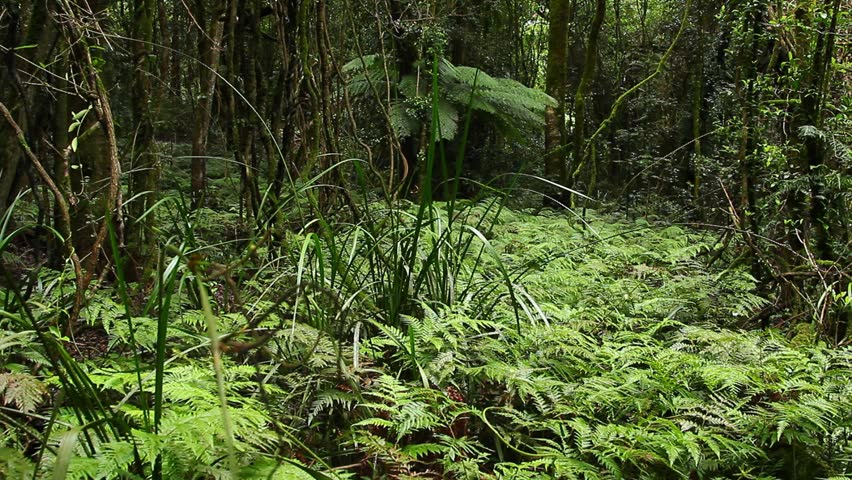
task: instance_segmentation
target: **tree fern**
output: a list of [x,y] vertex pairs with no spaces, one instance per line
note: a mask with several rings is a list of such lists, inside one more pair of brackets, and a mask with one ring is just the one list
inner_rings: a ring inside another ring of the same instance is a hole
[[[435,137],[442,140],[452,140],[458,134],[460,113],[469,108],[487,115],[500,127],[513,131],[531,127],[540,128],[544,122],[544,110],[547,105],[556,105],[553,99],[539,90],[527,87],[511,79],[496,79],[478,69],[454,65],[444,58],[439,59],[438,80],[441,96],[437,106],[440,130]],[[417,134],[429,119],[428,115],[431,81],[410,75],[397,79],[396,70],[386,68],[375,54],[352,59],[343,66],[342,71],[348,76],[347,87],[354,97],[370,97],[370,84],[382,92],[389,87],[393,89],[398,98],[391,103],[388,112],[391,124],[397,136],[403,138]]]

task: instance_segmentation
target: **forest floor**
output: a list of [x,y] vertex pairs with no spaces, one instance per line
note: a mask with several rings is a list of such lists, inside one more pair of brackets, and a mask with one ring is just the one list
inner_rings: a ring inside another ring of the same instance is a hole
[[[0,446],[0,478],[15,478],[19,472],[67,472],[66,478],[148,478],[156,472],[164,478],[334,478],[841,478],[852,473],[852,350],[826,346],[807,323],[792,326],[779,316],[765,329],[748,322],[773,299],[759,297],[755,280],[725,252],[711,265],[719,234],[618,215],[508,209],[491,200],[430,205],[367,203],[359,224],[329,221],[247,247],[240,239],[240,215],[228,198],[216,194],[233,190],[220,165],[212,165],[211,207],[191,216],[174,207],[159,215],[164,237],[170,236],[161,281],[151,291],[119,281],[101,284],[80,316],[85,326],[69,337],[52,323],[67,307],[74,286],[71,272],[41,270],[26,300],[38,325],[62,341],[102,403],[102,416],[117,427],[99,438],[79,405],[56,395],[67,373],[45,368],[45,341],[21,321],[8,290],[0,328],[0,391],[4,418],[18,421]],[[204,273],[181,260],[194,255],[207,259]],[[211,338],[221,343],[222,364],[211,357]],[[185,179],[176,176],[164,185],[177,195]],[[125,286],[141,300],[122,299]],[[3,261],[27,261],[4,251]]]

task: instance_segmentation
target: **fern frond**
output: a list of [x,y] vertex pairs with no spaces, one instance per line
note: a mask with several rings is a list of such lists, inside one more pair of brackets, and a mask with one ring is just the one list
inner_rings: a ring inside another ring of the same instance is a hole
[[47,391],[46,387],[43,382],[31,375],[26,373],[0,373],[0,399],[6,404],[13,403],[22,413],[29,413],[34,411],[38,407]]

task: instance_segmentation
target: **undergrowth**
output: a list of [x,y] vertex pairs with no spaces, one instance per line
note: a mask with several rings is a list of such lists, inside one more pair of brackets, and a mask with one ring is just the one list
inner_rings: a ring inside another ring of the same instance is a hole
[[[227,218],[172,218],[173,241],[164,250],[157,287],[148,293],[120,281],[101,284],[81,316],[89,323],[69,334],[59,320],[72,303],[73,281],[67,273],[43,269],[30,284],[3,289],[0,325],[0,477],[11,478],[567,478],[590,479],[625,478],[842,478],[852,474],[852,420],[851,351],[822,344],[810,329],[745,331],[737,328],[769,300],[756,295],[755,280],[741,267],[705,267],[705,257],[714,247],[714,237],[688,229],[589,213],[583,220],[564,213],[511,211],[496,201],[428,205],[369,203],[356,223],[313,222],[306,230],[244,247],[245,256],[227,265],[214,262],[240,250],[235,243],[217,242],[211,247],[185,233],[228,228]],[[211,359],[211,341],[216,341],[222,360]]]

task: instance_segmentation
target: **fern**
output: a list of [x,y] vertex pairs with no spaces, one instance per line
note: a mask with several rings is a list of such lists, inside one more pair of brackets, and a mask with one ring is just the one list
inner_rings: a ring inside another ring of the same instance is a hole
[[821,143],[828,153],[831,158],[847,165],[852,164],[852,149],[848,146],[837,139],[835,135],[827,131],[811,125],[806,125],[799,128],[799,136],[803,138],[808,138],[815,139]]
[[409,111],[405,101],[398,101],[391,103],[389,110],[389,118],[394,131],[399,138],[405,138],[413,136],[417,134],[419,129],[419,120],[414,112]]
[[[441,97],[437,105],[439,128],[436,137],[442,140],[453,140],[459,131],[460,112],[470,109],[486,114],[499,126],[510,132],[527,128],[540,128],[544,122],[544,110],[547,105],[554,106],[556,101],[539,90],[530,88],[510,79],[496,79],[478,69],[454,65],[442,57],[439,61],[438,78]],[[398,137],[403,138],[417,134],[424,124],[430,124],[429,114],[430,80],[409,75],[399,78],[395,70],[386,68],[376,55],[368,55],[348,61],[341,69],[347,76],[347,88],[354,97],[364,97],[370,95],[370,84],[382,92],[391,87],[399,98],[391,103],[388,112],[391,125]]]
[[0,446],[0,478],[16,479],[17,478],[30,478],[35,470],[35,467],[30,459],[26,458],[23,453],[16,449]]
[[[269,312],[257,328],[271,335],[263,346],[225,354],[223,371],[242,478],[313,478],[298,466],[320,459],[349,467],[332,475],[398,478],[638,478],[772,478],[792,471],[799,478],[848,477],[852,446],[852,351],[820,344],[812,329],[744,331],[727,328],[772,301],[759,295],[747,267],[707,268],[701,256],[714,238],[686,228],[632,222],[588,211],[584,229],[566,216],[505,210],[498,215],[484,203],[470,202],[450,227],[446,205],[435,204],[420,243],[405,245],[416,253],[411,263],[395,264],[418,220],[407,203],[397,210],[373,203],[364,207],[381,225],[329,225],[336,235],[295,263],[307,236],[293,235],[282,243],[277,268],[269,267],[244,285],[245,312],[220,314],[222,330],[238,332],[259,313]],[[209,345],[195,333],[204,322],[184,296],[172,314],[163,389],[164,409],[159,431],[151,429],[147,401],[154,392],[148,353],[154,333],[153,319],[134,318],[134,345],[105,285],[85,314],[107,325],[113,341],[123,348],[142,350],[140,371],[123,355],[81,361],[82,370],[123,426],[117,433],[89,441],[77,433],[87,426],[67,405],[55,405],[56,420],[36,476],[48,476],[62,459],[58,451],[64,439],[74,438],[68,478],[152,477],[155,460],[161,459],[163,478],[224,478],[230,475],[221,459],[227,454],[216,380],[209,366]],[[14,332],[3,322],[0,337],[0,396],[11,405],[0,417],[5,434],[0,455],[0,476],[31,477],[35,466],[19,454],[46,433],[23,412],[40,412],[46,385],[61,385],[56,372],[32,370],[45,356],[29,331]],[[505,88],[501,80],[446,63],[440,67],[461,98],[476,78],[477,90]],[[411,272],[398,322],[388,322],[388,282],[400,268]],[[312,288],[298,302],[269,299],[300,267]],[[67,301],[57,283],[33,294],[41,315],[51,315]],[[463,250],[465,228],[492,221],[489,256],[475,243]],[[505,267],[531,318],[519,330],[500,268]],[[439,268],[428,265],[429,256],[440,257]],[[346,71],[355,76],[364,66],[350,65]],[[488,103],[496,111],[509,107]]]
[[31,375],[24,373],[0,373],[0,398],[5,404],[13,403],[24,413],[29,413],[34,411],[41,402],[47,390],[43,382]]

